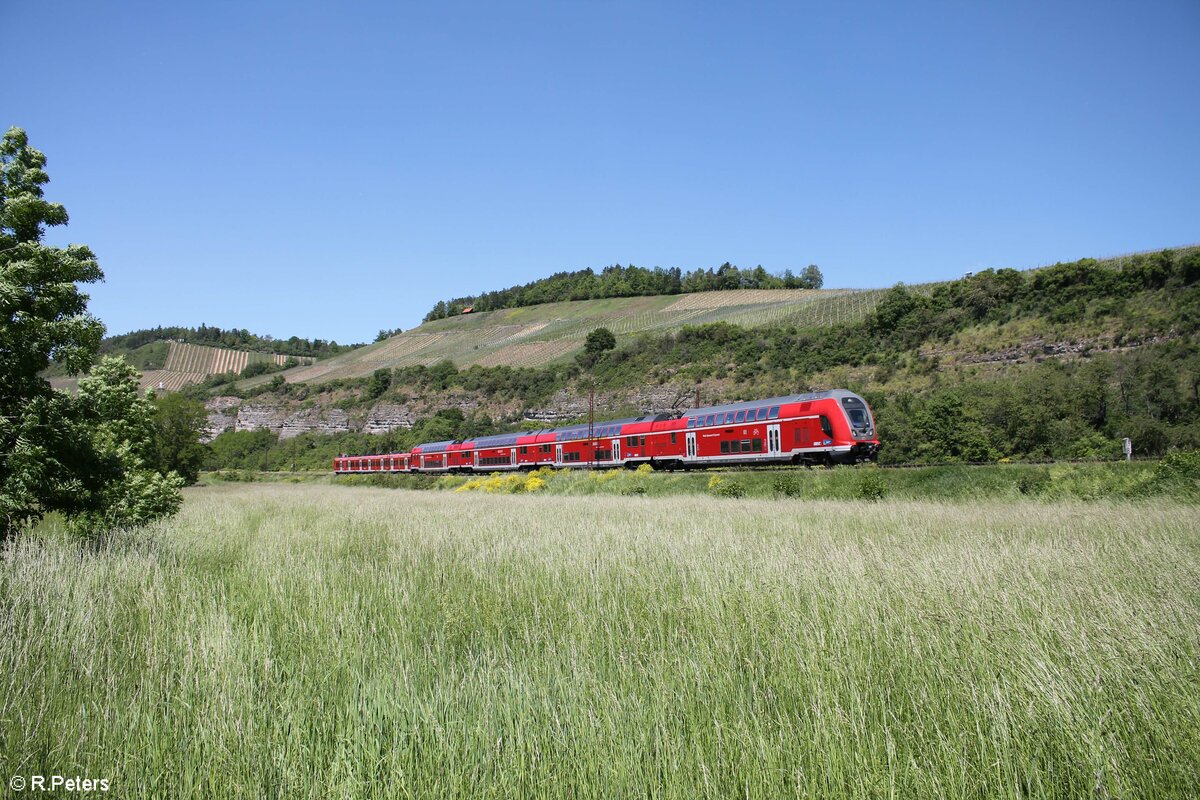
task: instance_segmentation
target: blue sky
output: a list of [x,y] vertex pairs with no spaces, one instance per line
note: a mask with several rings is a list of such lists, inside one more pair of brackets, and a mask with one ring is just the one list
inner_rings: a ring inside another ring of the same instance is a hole
[[437,299],[521,283],[558,271],[618,263],[693,269],[727,262],[776,271],[818,263],[829,286],[879,286],[951,277],[986,266],[1022,266],[1200,242],[1200,47],[1200,3],[1193,0],[1135,2],[709,3],[608,2],[476,3],[64,3],[49,1],[4,7],[6,75],[0,124],[22,126],[49,159],[49,197],[66,205],[73,221],[50,241],[87,243],[97,252],[108,279],[92,289],[92,309],[114,333],[156,325],[209,323],[267,334],[369,342],[380,328],[413,327]]

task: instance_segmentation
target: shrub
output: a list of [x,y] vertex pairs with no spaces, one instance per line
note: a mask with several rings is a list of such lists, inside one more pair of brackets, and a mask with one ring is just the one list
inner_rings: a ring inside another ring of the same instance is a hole
[[1200,480],[1200,451],[1170,452],[1155,466],[1155,478],[1159,480],[1185,481],[1190,480]]
[[779,475],[775,477],[772,484],[773,491],[778,496],[795,497],[801,495],[801,485],[798,479],[792,476]]
[[1188,495],[1200,495],[1200,451],[1170,452],[1155,467],[1152,483],[1157,489],[1166,490]]
[[215,480],[227,482],[255,482],[258,476],[251,470],[235,470],[223,470],[212,473],[212,476]]
[[870,469],[865,470],[857,485],[855,492],[857,498],[873,502],[883,499],[887,494],[888,488],[883,476],[877,469]]
[[1041,494],[1050,486],[1052,479],[1048,470],[1040,469],[1023,471],[1017,476],[1016,484],[1018,491],[1024,495],[1032,495]]
[[716,476],[709,482],[709,488],[716,496],[732,498],[740,498],[746,495],[746,487],[741,483],[734,481],[727,481]]

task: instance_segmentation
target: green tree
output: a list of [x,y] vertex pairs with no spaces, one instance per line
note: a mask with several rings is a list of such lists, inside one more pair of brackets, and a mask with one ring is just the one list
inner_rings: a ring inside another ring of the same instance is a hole
[[823,275],[820,269],[814,264],[809,264],[801,273],[799,277],[799,282],[802,288],[813,289],[820,289],[823,285]]
[[0,139],[0,364],[0,526],[0,540],[49,511],[75,512],[82,509],[81,482],[92,455],[75,446],[82,424],[79,404],[65,394],[55,392],[40,374],[54,361],[70,375],[85,371],[96,356],[104,326],[87,312],[87,297],[75,284],[96,282],[104,277],[91,250],[83,246],[49,247],[40,243],[47,227],[65,225],[69,217],[62,205],[44,200],[42,186],[48,182],[43,154],[29,146],[25,132],[13,127]]
[[392,375],[390,370],[386,368],[381,368],[374,371],[368,380],[367,393],[371,399],[375,399],[381,396],[390,388],[392,381]]
[[180,490],[185,480],[176,472],[161,474],[155,469],[156,453],[155,410],[150,399],[138,393],[139,374],[120,357],[103,357],[89,375],[80,380],[78,402],[88,416],[87,441],[96,457],[97,470],[103,479],[85,493],[85,508],[71,517],[71,525],[79,533],[93,535],[112,529],[136,527],[175,513],[181,502]]
[[616,339],[614,334],[609,329],[602,327],[593,330],[586,336],[584,351],[590,358],[594,359],[600,356],[604,352],[616,348]]
[[64,513],[80,530],[95,531],[97,526],[138,524],[174,510],[179,503],[178,480],[142,467],[154,440],[147,400],[137,398],[133,369],[119,360],[102,362],[92,377],[81,380],[78,398],[54,390],[40,374],[54,362],[70,375],[86,371],[97,353],[104,326],[87,311],[87,296],[77,287],[104,278],[93,253],[86,246],[50,247],[40,242],[47,228],[67,224],[68,216],[62,205],[44,200],[42,187],[49,181],[43,154],[29,146],[25,131],[12,127],[0,141],[0,365],[0,541],[50,512]]
[[219,435],[210,443],[205,466],[215,469],[237,468],[242,469],[261,469],[265,466],[267,454],[278,441],[278,436],[269,429],[227,431]]
[[260,375],[265,374],[271,370],[271,365],[265,361],[251,361],[240,371],[240,377],[245,378],[254,377]]
[[200,441],[207,429],[207,411],[201,402],[178,393],[171,393],[154,398],[155,451],[154,465],[160,473],[165,475],[174,470],[188,484],[195,484],[207,454],[207,447]]

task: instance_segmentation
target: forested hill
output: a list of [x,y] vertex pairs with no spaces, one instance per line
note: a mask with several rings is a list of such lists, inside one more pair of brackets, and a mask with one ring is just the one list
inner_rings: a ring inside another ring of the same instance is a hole
[[299,357],[326,358],[361,347],[361,344],[340,345],[335,341],[302,338],[295,336],[284,339],[254,334],[245,329],[226,329],[202,324],[198,327],[185,327],[173,326],[142,329],[119,335],[107,337],[102,341],[101,352],[114,354],[137,349],[153,342],[167,340],[191,344]]
[[[762,266],[743,270],[727,262],[718,267],[684,273],[678,268],[643,268],[632,265],[625,267],[619,264],[607,267],[598,274],[589,268],[571,272],[562,272],[519,286],[438,302],[424,318],[425,322],[458,315],[469,309],[476,312],[531,306],[564,301],[662,295],[746,289],[820,289],[824,283],[822,273],[816,265],[809,265],[797,276],[789,269],[778,275],[767,272]],[[393,332],[381,331],[380,340]]]

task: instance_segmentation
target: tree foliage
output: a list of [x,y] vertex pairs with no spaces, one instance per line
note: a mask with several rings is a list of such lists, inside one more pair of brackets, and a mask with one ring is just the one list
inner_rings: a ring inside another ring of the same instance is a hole
[[374,399],[380,397],[387,391],[391,384],[392,375],[390,370],[385,368],[381,368],[374,371],[369,380],[368,387],[368,396]]
[[111,529],[136,527],[176,512],[181,502],[179,491],[185,480],[174,472],[160,473],[157,469],[155,410],[150,400],[138,392],[138,373],[121,358],[103,357],[89,375],[80,380],[78,402],[88,413],[88,441],[103,479],[87,492],[84,509],[72,516],[71,524],[80,533],[92,535]]
[[202,402],[173,391],[154,398],[153,403],[154,412],[155,442],[154,465],[160,473],[166,475],[173,471],[183,478],[188,485],[197,481],[207,453],[207,448],[200,440],[207,430],[208,420],[207,412]]
[[476,312],[527,306],[559,301],[654,295],[668,295],[708,291],[742,289],[817,289],[823,285],[823,277],[817,265],[808,265],[798,277],[788,270],[780,275],[771,274],[760,265],[752,269],[742,269],[727,262],[715,268],[698,269],[685,273],[678,268],[647,268],[617,265],[606,267],[598,273],[589,268],[571,272],[558,272],[549,277],[518,286],[438,302],[425,317],[426,322],[461,314],[464,308],[472,307]]
[[86,246],[50,247],[40,242],[47,228],[66,224],[69,216],[61,205],[44,200],[42,187],[48,182],[44,155],[30,146],[25,132],[13,127],[0,140],[0,364],[0,540],[50,512],[63,512],[79,530],[94,531],[100,525],[135,525],[171,511],[178,504],[177,480],[144,468],[153,437],[147,401],[137,398],[133,369],[122,362],[101,362],[93,376],[82,380],[77,398],[54,390],[41,375],[53,361],[73,375],[85,371],[94,360],[105,328],[87,310],[87,297],[76,285],[98,282],[103,276],[93,253]]
[[101,352],[112,353],[127,349],[135,349],[159,340],[172,340],[194,344],[294,356],[314,357],[320,359],[327,358],[363,346],[362,344],[340,345],[335,341],[302,338],[295,336],[283,338],[255,334],[245,329],[224,329],[202,323],[199,327],[163,326],[144,329],[106,338],[101,342]]
[[612,331],[604,327],[600,327],[593,330],[586,336],[584,350],[587,355],[593,358],[597,357],[604,352],[616,348],[616,338]]

